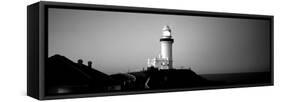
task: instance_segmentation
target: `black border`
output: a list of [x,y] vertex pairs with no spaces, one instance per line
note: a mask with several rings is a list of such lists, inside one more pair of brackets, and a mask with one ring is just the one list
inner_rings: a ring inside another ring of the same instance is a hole
[[[196,90],[216,89],[233,88],[247,87],[260,86],[269,86],[273,85],[274,81],[273,76],[274,78],[274,73],[273,69],[274,65],[274,47],[273,43],[274,38],[273,33],[274,29],[273,19],[275,18],[271,15],[259,15],[249,14],[227,13],[216,12],[194,11],[183,10],[167,9],[152,8],[132,7],[119,6],[107,5],[95,5],[91,4],[73,3],[52,2],[44,1],[40,1],[39,4],[39,56],[38,54],[39,60],[39,98],[36,98],[41,100],[52,99],[71,98],[75,98],[99,96],[125,95],[132,94],[154,93],[165,92],[185,91]],[[270,83],[259,84],[239,85],[220,86],[212,87],[189,88],[176,89],[154,90],[148,90],[133,92],[135,91],[125,92],[102,93],[82,94],[73,95],[51,96],[45,96],[44,83],[44,76],[45,60],[47,59],[48,55],[48,8],[57,8],[68,9],[91,10],[105,11],[122,12],[145,13],[160,14],[179,15],[211,17],[233,18],[246,19],[250,19],[269,20],[270,22],[270,58],[271,66],[270,64],[271,78],[272,79]]]

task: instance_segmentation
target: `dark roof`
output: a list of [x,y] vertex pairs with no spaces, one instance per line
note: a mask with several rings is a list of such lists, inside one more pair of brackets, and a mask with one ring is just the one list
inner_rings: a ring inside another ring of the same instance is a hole
[[108,75],[97,70],[89,67],[88,66],[75,63],[67,58],[63,56],[59,55],[55,55],[47,59],[47,65],[45,76],[48,85],[78,85],[89,84],[102,85],[100,86],[114,84],[114,80],[111,79]]

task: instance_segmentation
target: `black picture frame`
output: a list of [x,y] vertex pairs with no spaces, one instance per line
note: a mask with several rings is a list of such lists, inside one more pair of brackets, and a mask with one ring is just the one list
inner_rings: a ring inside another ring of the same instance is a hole
[[[207,12],[203,11],[194,11],[182,10],[164,9],[152,8],[130,7],[121,6],[103,5],[86,4],[76,3],[69,3],[55,2],[41,1],[36,3],[32,4],[27,7],[27,27],[28,25],[27,32],[27,56],[28,60],[27,65],[27,95],[40,100],[68,98],[92,97],[101,96],[121,95],[132,94],[155,93],[164,92],[187,91],[194,90],[218,89],[227,88],[247,87],[260,86],[270,86],[274,84],[273,76],[274,72],[273,70],[274,64],[273,39],[274,39],[273,35],[274,27],[273,16],[269,15],[240,14],[234,13]],[[74,94],[69,95],[47,96],[45,94],[45,89],[44,74],[46,65],[46,61],[48,57],[47,53],[48,49],[48,8],[56,8],[71,9],[88,10],[109,11],[128,12],[141,13],[156,14],[179,15],[197,16],[210,17],[237,18],[246,19],[258,19],[271,21],[270,22],[270,71],[271,75],[270,82],[268,83],[240,85],[214,86],[194,88],[167,89],[152,90],[134,91],[119,92],[101,93]]]

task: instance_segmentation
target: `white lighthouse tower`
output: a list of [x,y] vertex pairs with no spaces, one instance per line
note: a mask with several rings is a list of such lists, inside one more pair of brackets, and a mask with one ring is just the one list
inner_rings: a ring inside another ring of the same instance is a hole
[[167,61],[168,63],[167,62],[168,69],[172,69],[173,67],[172,51],[172,45],[174,41],[173,37],[172,39],[171,31],[170,27],[166,25],[162,30],[163,31],[162,36],[160,40],[161,46],[161,54],[160,54],[162,58],[163,59]]

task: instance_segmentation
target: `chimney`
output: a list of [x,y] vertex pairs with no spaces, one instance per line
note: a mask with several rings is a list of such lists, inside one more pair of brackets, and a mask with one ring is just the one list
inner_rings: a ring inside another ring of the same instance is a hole
[[92,68],[92,61],[88,61],[88,67],[91,68]]
[[79,59],[78,62],[79,65],[82,65],[83,64],[83,60],[81,59]]

